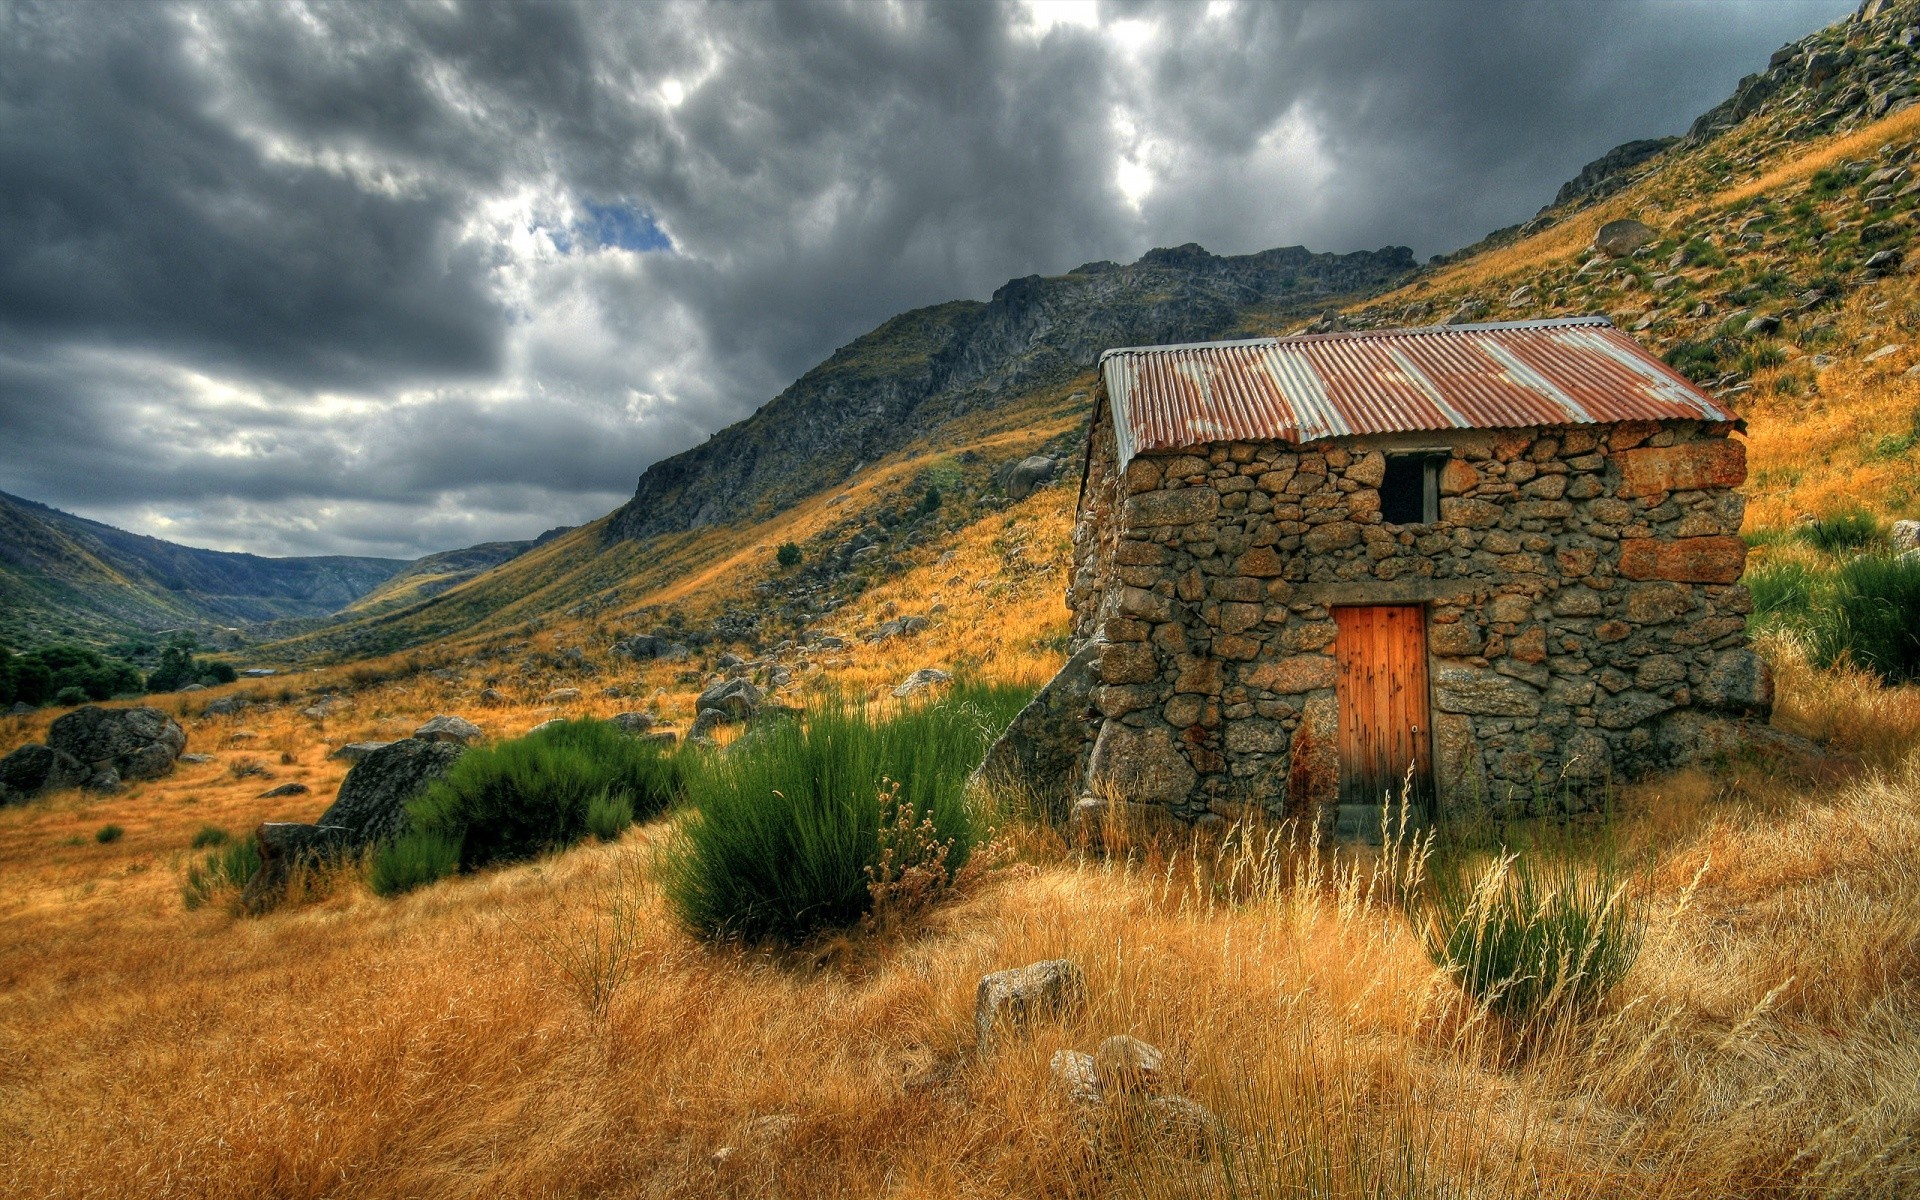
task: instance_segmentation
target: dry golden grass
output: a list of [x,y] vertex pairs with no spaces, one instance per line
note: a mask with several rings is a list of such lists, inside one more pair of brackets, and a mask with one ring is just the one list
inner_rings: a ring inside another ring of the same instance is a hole
[[[1647,948],[1606,1012],[1522,1053],[1497,1021],[1464,1008],[1366,862],[1291,861],[1256,842],[1244,855],[1077,859],[1037,832],[1020,836],[1025,860],[909,933],[831,942],[812,957],[703,946],[671,924],[644,868],[669,825],[385,902],[348,874],[310,903],[255,920],[182,907],[178,885],[195,829],[317,814],[339,780],[319,741],[418,720],[455,686],[425,677],[369,688],[350,719],[317,728],[285,707],[251,714],[258,740],[231,740],[248,716],[194,719],[192,742],[219,759],[110,798],[53,797],[0,815],[0,1193],[23,1196],[933,1196],[1212,1195],[1669,1197],[1911,1194],[1920,1181],[1920,767],[1920,691],[1874,689],[1858,676],[1810,670],[1780,644],[1783,723],[1829,736],[1857,761],[1887,765],[1841,782],[1691,773],[1631,788],[1607,840],[1634,865],[1650,920]],[[1051,1054],[1131,1032],[1168,1049],[1182,1090],[1214,1109],[1231,1133],[1238,1181],[1115,1126],[1084,1132],[1047,1080]],[[972,991],[982,972],[1051,957],[1072,958],[1090,979],[1086,1008],[1003,1039],[985,1060],[972,1051]],[[631,901],[630,977],[598,1020],[563,965],[607,938],[617,896]],[[269,784],[298,776],[316,791],[288,802],[252,799]],[[250,755],[277,777],[234,780],[227,764]],[[108,846],[90,838],[107,821],[128,831]]]

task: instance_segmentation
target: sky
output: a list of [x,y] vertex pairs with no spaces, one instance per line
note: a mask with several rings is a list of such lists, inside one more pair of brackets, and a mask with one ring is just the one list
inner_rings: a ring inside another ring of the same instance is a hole
[[989,293],[1008,279],[1193,241],[1221,254],[1297,244],[1335,252],[1406,244],[1424,259],[1531,216],[1582,165],[1624,140],[1680,132],[1779,47],[1847,13],[1847,0],[1290,2],[587,4],[0,3],[0,489],[179,543],[256,553],[414,555],[588,521],[624,503],[645,467],[746,416],[834,350],[903,309]]

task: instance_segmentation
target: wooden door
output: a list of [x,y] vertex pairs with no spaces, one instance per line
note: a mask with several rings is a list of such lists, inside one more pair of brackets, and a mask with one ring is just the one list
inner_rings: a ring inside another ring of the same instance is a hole
[[1385,806],[1410,802],[1416,822],[1430,816],[1432,792],[1427,644],[1423,607],[1415,605],[1335,607],[1341,778],[1336,837],[1347,840],[1379,841]]

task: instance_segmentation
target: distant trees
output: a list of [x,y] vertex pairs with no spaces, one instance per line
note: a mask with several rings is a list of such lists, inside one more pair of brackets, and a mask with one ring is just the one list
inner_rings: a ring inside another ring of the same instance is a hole
[[176,691],[193,683],[212,684],[233,682],[237,677],[234,668],[227,663],[194,658],[198,640],[190,633],[177,636],[161,650],[159,664],[147,678],[147,690],[154,692]]
[[802,559],[802,553],[800,547],[792,542],[781,543],[777,550],[777,562],[781,568],[791,568],[798,565]]
[[130,663],[108,657],[88,648],[69,645],[54,645],[17,655],[0,646],[0,706],[21,702],[37,705],[56,698],[62,703],[73,704],[143,691],[140,671]]

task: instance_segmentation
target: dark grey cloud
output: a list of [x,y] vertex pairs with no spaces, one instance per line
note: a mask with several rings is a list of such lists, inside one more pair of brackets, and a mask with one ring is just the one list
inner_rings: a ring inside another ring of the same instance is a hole
[[645,465],[746,414],[836,347],[904,308],[988,292],[1007,278],[1194,240],[1226,253],[1297,243],[1335,251],[1400,243],[1431,254],[1527,216],[1584,163],[1622,140],[1680,130],[1777,46],[1845,13],[1845,0],[1611,4],[1419,3],[798,4],[721,5],[0,3],[0,487],[175,540],[271,553],[415,553],[590,519],[619,503]]

